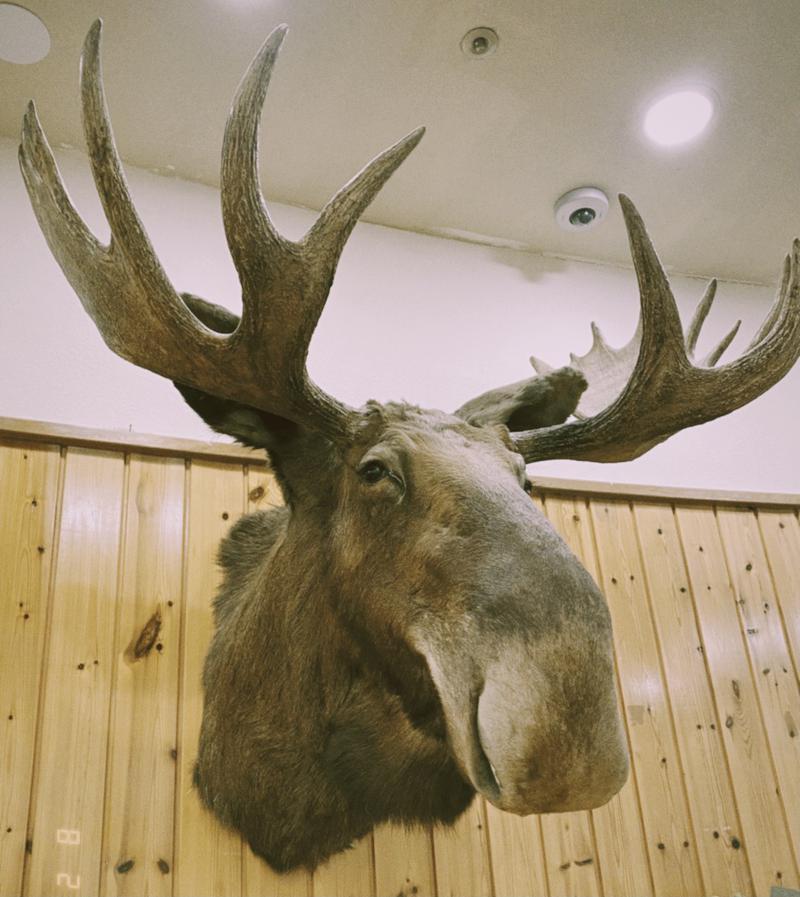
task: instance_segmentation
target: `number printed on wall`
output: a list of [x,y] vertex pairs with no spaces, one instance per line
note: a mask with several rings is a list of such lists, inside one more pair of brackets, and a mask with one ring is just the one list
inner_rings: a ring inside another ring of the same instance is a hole
[[[62,828],[56,830],[56,843],[69,846],[76,846],[80,845],[80,830]],[[56,876],[56,882],[57,886],[63,886],[70,890],[78,890],[80,887],[80,874],[72,875],[66,872],[59,872]]]
[[58,829],[56,833],[56,841],[61,844],[70,845],[80,845],[80,830],[62,829]]

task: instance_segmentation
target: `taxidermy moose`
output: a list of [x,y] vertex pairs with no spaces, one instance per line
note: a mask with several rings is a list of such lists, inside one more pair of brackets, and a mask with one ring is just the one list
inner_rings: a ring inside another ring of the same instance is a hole
[[525,464],[549,457],[617,461],[634,458],[678,431],[728,413],[759,396],[787,372],[800,354],[800,249],[795,241],[774,306],[743,357],[715,367],[736,329],[700,364],[693,363],[697,337],[715,294],[712,280],[685,335],[665,274],[632,202],[620,197],[641,295],[641,320],[632,341],[620,351],[609,348],[595,327],[592,351],[557,371],[533,359],[539,376],[485,393],[450,414],[399,403],[347,407],[311,382],[306,369],[307,352],[343,247],[359,216],[424,134],[420,128],[381,154],[333,197],[302,241],[288,241],[272,225],[258,185],[257,131],[269,79],[286,28],[273,31],[252,63],[237,92],[224,136],[220,193],[226,236],[242,286],[242,318],[195,296],[173,290],[132,205],[108,119],[99,62],[100,22],[87,36],[80,69],[84,125],[93,173],[112,233],[109,246],[100,245],[70,203],[32,104],[25,117],[19,160],[32,204],[49,246],[108,346],[126,360],[172,379],[188,403],[215,429],[268,452],[285,499],[285,508],[250,514],[236,524],[219,549],[225,579],[215,602],[216,629],[204,668],[205,705],[195,778],[199,796],[223,823],[242,832],[256,852],[277,870],[315,866],[386,819],[409,823],[453,822],[478,792],[498,807],[521,815],[595,808],[612,798],[626,780],[629,759],[615,693],[611,623],[605,602],[596,585],[529,499]]

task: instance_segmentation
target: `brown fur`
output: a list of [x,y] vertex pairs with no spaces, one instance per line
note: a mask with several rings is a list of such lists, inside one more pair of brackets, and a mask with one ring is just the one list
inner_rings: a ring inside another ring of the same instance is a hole
[[[524,697],[523,716],[531,710],[526,679],[555,695],[559,714],[530,718],[531,738],[542,746],[535,759],[523,751],[508,767],[526,783],[540,778],[541,808],[568,800],[573,785],[561,762],[567,741],[573,742],[576,768],[594,748],[591,719],[614,735],[607,696],[611,679],[609,614],[593,582],[525,495],[525,467],[501,425],[476,426],[453,416],[400,404],[367,404],[353,443],[339,447],[278,418],[179,386],[188,402],[214,427],[268,450],[288,507],[246,516],[235,525],[219,550],[225,578],[215,602],[215,631],[204,670],[205,703],[195,781],[203,801],[224,823],[244,833],[253,850],[277,870],[315,866],[386,819],[408,824],[451,823],[468,807],[477,786],[490,795],[495,785],[476,735],[460,732],[472,715],[479,725],[480,695],[488,669],[500,685],[497,714],[518,689]],[[568,654],[573,637],[584,672],[579,695],[569,685],[575,674]],[[193,310],[219,329],[232,323],[213,316],[229,314],[196,304]],[[369,483],[364,463],[380,459],[389,474]],[[520,670],[505,671],[501,656],[513,648],[522,658]],[[536,645],[551,658],[545,672],[534,670]],[[435,683],[431,663],[445,670],[446,684]],[[625,776],[618,764],[611,774],[616,790]],[[481,735],[502,745],[507,737],[490,731]]]

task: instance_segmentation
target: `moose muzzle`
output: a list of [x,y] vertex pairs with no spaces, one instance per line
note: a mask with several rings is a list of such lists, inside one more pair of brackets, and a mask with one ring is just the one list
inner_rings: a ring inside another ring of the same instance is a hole
[[522,642],[506,647],[503,657],[486,669],[485,684],[472,706],[470,731],[465,733],[468,747],[466,769],[476,789],[499,808],[519,814],[561,812],[590,809],[603,805],[621,789],[628,775],[628,753],[617,705],[611,661],[588,645],[589,652],[598,654],[591,661],[589,676],[580,663],[570,671],[564,645],[556,643],[536,645],[537,665],[531,665],[531,652]]
[[457,634],[451,630],[444,639],[429,630],[416,641],[425,656],[443,706],[450,745],[457,763],[478,792],[499,808],[522,815],[590,809],[604,804],[621,789],[628,775],[629,762],[627,744],[619,712],[615,682],[610,621],[600,627],[596,619],[566,618],[553,630],[535,635],[523,630],[514,634],[493,632],[469,623]]

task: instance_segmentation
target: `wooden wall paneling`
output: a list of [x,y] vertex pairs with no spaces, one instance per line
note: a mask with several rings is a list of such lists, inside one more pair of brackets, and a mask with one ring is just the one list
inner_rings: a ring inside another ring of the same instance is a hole
[[[589,813],[544,814],[540,818],[540,824],[549,892],[552,897],[569,897],[574,893],[594,897],[599,894],[599,883],[596,862],[596,851]],[[544,499],[535,495],[532,500],[540,512],[546,513]]]
[[771,759],[738,617],[735,594],[728,573],[721,538],[713,509],[676,506],[676,515],[693,592],[702,641],[710,675],[742,831],[719,831],[719,836],[732,849],[746,849],[756,894],[769,893],[771,886],[796,886],[797,875]]
[[344,853],[336,854],[314,871],[312,884],[314,897],[368,897],[375,894],[375,875],[373,838],[371,834],[354,843],[352,847]]
[[105,828],[101,895],[172,895],[173,840],[173,816],[175,795],[178,674],[182,596],[185,461],[133,455],[129,460],[129,484],[119,598],[119,621],[113,679],[113,699],[109,737],[109,757],[105,804]]
[[[305,869],[283,874],[277,873],[262,859],[253,853],[246,841],[242,840],[243,860],[243,894],[248,897],[308,897],[311,893],[311,876]],[[246,467],[246,512],[250,513],[260,510],[266,510],[283,504],[279,488],[273,475],[264,466],[251,464]]]
[[549,895],[545,855],[542,842],[541,817],[537,816],[520,817],[500,810],[486,802],[490,854],[495,893],[498,897],[512,897],[516,895]]
[[800,867],[800,740],[797,736],[800,723],[800,683],[789,652],[780,611],[754,510],[719,508],[717,517],[736,598],[736,604],[750,659],[761,710],[762,722],[769,744],[777,776],[796,864]]
[[60,451],[57,446],[0,446],[0,896],[15,897],[22,893],[22,887],[41,679],[45,649],[50,578],[52,566],[54,530],[59,496]]
[[662,673],[657,642],[648,606],[648,599],[633,516],[628,501],[593,501],[591,505],[603,590],[607,598],[613,621],[621,682],[641,804],[642,817],[656,894],[698,894],[704,891],[674,736],[668,695]]
[[[545,511],[597,579],[599,547],[603,585],[612,606],[634,763],[630,782],[610,804],[591,813],[520,819],[477,800],[453,831],[410,832],[387,825],[311,874],[276,875],[202,808],[190,784],[202,706],[200,678],[211,627],[211,604],[218,580],[215,558],[219,541],[242,511],[276,506],[282,499],[273,478],[259,462],[165,459],[152,452],[125,462],[122,453],[17,443],[0,448],[0,863],[0,895],[169,894],[303,895],[432,894],[508,895],[646,894],[657,893],[767,893],[771,885],[799,887],[800,797],[798,651],[800,636],[800,522],[795,509],[773,506],[754,512],[731,506],[715,512],[696,501],[675,511],[652,496],[630,508],[628,501],[591,499],[548,495]],[[136,643],[159,607],[161,628],[148,653],[134,662]],[[32,843],[20,885],[26,832]]]
[[235,897],[242,892],[242,845],[239,836],[223,828],[201,804],[192,784],[203,705],[201,682],[203,663],[213,630],[212,604],[220,579],[216,558],[219,542],[245,508],[245,481],[243,467],[236,465],[194,461],[188,468],[186,528],[184,544],[184,616],[182,630],[181,687],[179,701],[178,772],[176,819],[174,885],[176,897]]
[[436,880],[439,897],[463,897],[467,895],[480,895],[484,897],[492,897],[494,891],[488,837],[485,801],[479,795],[451,828],[435,827],[433,831]]
[[269,469],[263,466],[253,464],[246,467],[247,482],[247,512],[251,513],[260,510],[269,510],[270,508],[281,507],[284,503],[280,488],[274,475]]
[[[621,791],[605,806],[592,811],[590,815],[596,848],[596,863],[588,864],[597,867],[599,890],[615,897],[634,897],[653,894],[652,873],[642,825],[636,778],[636,769],[632,766],[628,781]],[[600,582],[589,504],[584,499],[548,496],[544,505],[548,518],[596,581]],[[580,886],[586,886],[585,879],[589,873],[585,866],[566,870],[576,877],[580,869]],[[579,894],[579,881],[575,881],[574,893]],[[624,707],[621,691],[619,691],[620,706]]]
[[434,897],[436,889],[433,861],[432,831],[427,828],[408,829],[397,825],[384,825],[377,828],[374,833],[376,891],[377,897]]
[[26,869],[25,892],[30,895],[97,895],[99,886],[110,693],[111,688],[125,466],[122,455],[70,448],[66,450],[63,495],[52,598],[50,640],[37,748],[31,854]]
[[675,729],[706,892],[717,894],[753,894],[753,885],[745,851],[731,849],[727,840],[713,835],[722,831],[742,832],[738,816],[700,637],[695,618],[694,604],[672,506],[661,503],[636,503],[634,508],[652,613],[669,694]]
[[596,857],[597,853],[591,828],[591,818],[588,812],[561,813],[541,816],[541,821],[550,897],[592,897],[601,893]]
[[790,512],[759,509],[758,516],[759,524],[774,582],[779,607],[796,671],[800,670],[800,522],[795,514]]

